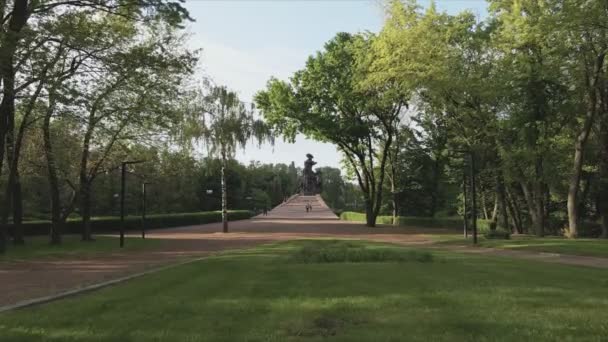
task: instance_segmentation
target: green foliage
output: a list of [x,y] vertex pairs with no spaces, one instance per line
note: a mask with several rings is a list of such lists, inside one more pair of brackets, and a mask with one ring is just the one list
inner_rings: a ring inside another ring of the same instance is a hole
[[500,239],[509,240],[511,236],[511,233],[507,231],[500,229],[496,229],[494,230],[488,230],[483,233],[484,237],[487,239]]
[[404,262],[408,261],[429,262],[433,261],[433,255],[425,251],[405,250],[401,248],[393,248],[381,246],[369,246],[360,242],[352,242],[336,240],[320,240],[305,243],[303,246],[290,254],[290,261],[297,263],[339,263],[348,262],[352,263],[367,262]]
[[343,209],[345,206],[345,197],[346,185],[341,173],[340,169],[331,167],[321,167],[316,169],[317,172],[321,174],[322,188],[321,195],[328,206],[333,209]]
[[270,210],[271,202],[270,197],[267,193],[260,189],[254,188],[251,192],[252,201],[254,208],[258,210],[262,210],[265,208],[269,210]]
[[393,142],[402,109],[406,107],[409,94],[407,90],[391,83],[376,85],[365,83],[373,57],[371,47],[374,37],[370,34],[359,34],[339,33],[324,45],[324,49],[308,59],[305,68],[295,73],[288,83],[274,78],[269,80],[266,89],[256,93],[255,101],[267,122],[279,133],[288,139],[293,140],[298,132],[317,140],[333,143],[339,149],[350,169],[355,176],[366,200],[367,206],[366,210],[370,215],[369,225],[373,226],[381,206],[382,194],[388,152]]
[[[459,230],[463,230],[463,219],[460,217],[409,217],[399,216],[397,218],[398,222],[397,226],[411,227],[434,228],[438,228]],[[342,212],[339,219],[350,221],[365,222],[365,213],[349,212]],[[489,220],[478,219],[477,222],[479,231],[481,232],[489,228]],[[378,223],[390,225],[393,224],[393,220],[392,216],[378,216]]]
[[270,130],[262,121],[255,119],[253,112],[253,107],[249,108],[239,98],[236,92],[230,90],[224,86],[208,85],[201,90],[192,94],[184,114],[184,124],[182,133],[186,139],[192,139],[187,143],[196,142],[202,142],[212,156],[224,159],[233,157],[238,148],[244,148],[251,139],[256,139],[259,144],[267,141],[272,143],[274,140]]

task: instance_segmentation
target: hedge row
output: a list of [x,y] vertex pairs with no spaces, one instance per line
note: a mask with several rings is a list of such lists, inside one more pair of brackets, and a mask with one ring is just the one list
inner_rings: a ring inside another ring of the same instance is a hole
[[[212,223],[221,221],[221,212],[217,211],[211,212],[184,213],[174,214],[157,214],[146,216],[146,229],[170,228],[174,227]],[[120,227],[120,217],[97,217],[92,219],[92,229],[94,233],[112,232],[119,231]],[[44,235],[50,233],[50,221],[29,221],[22,224],[25,235]],[[80,219],[69,219],[66,223],[63,229],[63,233],[68,234],[80,234],[82,231],[82,224]],[[243,210],[236,210],[234,211],[229,211],[228,217],[230,221],[246,219],[250,218],[254,215],[251,211]],[[142,220],[140,216],[129,216],[125,218],[125,229],[130,230],[137,229],[141,229]]]
[[[398,216],[398,226],[410,226],[415,227],[436,228],[463,229],[463,222],[462,218],[456,217],[433,218],[431,217],[412,217]],[[339,216],[343,220],[365,222],[367,214],[354,212],[344,212]],[[377,216],[377,223],[382,224],[393,224],[392,216]],[[477,220],[479,232],[489,229],[489,220]]]
[[[433,228],[463,229],[463,220],[459,217],[445,217],[441,218],[421,217],[404,217],[402,216],[398,218],[399,226],[407,226]],[[579,230],[579,237],[599,237],[601,234],[601,226],[599,223],[586,221],[581,223]],[[564,227],[566,223],[562,221],[554,220],[550,220],[545,228],[546,235],[563,235],[564,233],[560,227]],[[365,222],[367,216],[363,213],[351,212],[344,212],[339,215],[342,220]],[[477,221],[478,231],[483,234],[490,230],[490,220],[478,219]],[[377,223],[382,224],[392,224],[392,216],[378,216]]]

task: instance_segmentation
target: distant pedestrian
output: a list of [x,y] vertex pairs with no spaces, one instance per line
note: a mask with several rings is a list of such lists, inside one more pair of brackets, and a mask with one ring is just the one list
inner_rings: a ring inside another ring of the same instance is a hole
[[268,211],[267,207],[264,207],[263,211],[263,215],[266,216],[267,216],[268,212]]

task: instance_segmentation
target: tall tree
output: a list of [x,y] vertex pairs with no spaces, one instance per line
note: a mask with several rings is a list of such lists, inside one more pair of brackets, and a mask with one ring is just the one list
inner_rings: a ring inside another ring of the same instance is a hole
[[210,154],[218,156],[221,160],[221,200],[223,233],[228,233],[228,196],[226,176],[227,172],[228,160],[233,157],[238,148],[244,148],[250,140],[255,139],[260,144],[265,141],[274,142],[273,136],[267,126],[262,121],[255,118],[253,108],[248,108],[244,102],[240,101],[237,94],[224,86],[209,85],[204,91],[202,97],[196,97],[197,102],[193,104],[191,111],[187,113],[186,128],[186,135],[202,142],[207,147]]
[[[110,0],[98,1],[63,1],[57,2],[18,0],[0,2],[0,82],[2,82],[2,100],[0,106],[0,173],[6,152],[9,175],[4,194],[6,205],[2,205],[2,212],[0,219],[0,252],[4,250],[8,220],[11,209],[13,222],[19,233],[19,225],[22,219],[21,186],[19,174],[20,142],[23,131],[27,127],[28,120],[22,121],[19,131],[15,132],[15,111],[19,90],[28,90],[28,84],[38,84],[33,91],[33,95],[30,100],[39,96],[43,83],[48,78],[44,68],[32,68],[33,73],[28,74],[29,68],[42,52],[50,51],[52,57],[54,49],[48,49],[46,45],[52,45],[65,40],[65,36],[76,36],[90,31],[70,30],[66,27],[59,36],[49,36],[49,27],[56,27],[56,22],[66,22],[64,18],[71,18],[79,14],[90,19],[109,16],[131,22],[147,23],[151,21],[161,21],[173,26],[180,26],[183,21],[189,19],[188,12],[177,2],[153,0],[130,1],[126,2]],[[105,35],[82,36],[90,43],[94,42]],[[26,80],[24,84],[17,84],[17,80]],[[28,22],[34,22],[32,26],[28,28]],[[74,45],[70,49],[79,50]],[[16,242],[22,242],[17,237]]]
[[369,84],[365,82],[372,58],[370,47],[374,37],[370,35],[339,33],[336,37],[325,44],[324,50],[309,58],[305,68],[295,73],[289,83],[272,78],[268,83],[267,89],[257,93],[255,99],[266,120],[281,133],[289,139],[293,140],[298,132],[318,140],[334,143],[341,152],[351,168],[364,195],[366,205],[367,225],[371,227],[375,226],[381,206],[385,173],[390,149],[396,133],[397,122],[409,96],[400,87],[389,84]]

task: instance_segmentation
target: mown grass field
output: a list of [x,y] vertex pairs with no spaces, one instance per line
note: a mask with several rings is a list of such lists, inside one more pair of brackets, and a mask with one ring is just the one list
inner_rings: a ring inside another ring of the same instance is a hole
[[420,251],[400,247],[359,242],[299,241],[264,246],[245,251],[226,253],[197,262],[147,276],[96,292],[43,305],[0,314],[0,335],[3,341],[347,341],[600,341],[608,337],[608,270],[565,266],[499,258]]
[[[547,237],[539,238],[535,236],[527,235],[524,236],[512,235],[510,239],[487,239],[480,235],[478,242],[479,246],[484,247],[518,250],[576,255],[603,257],[608,257],[608,240],[604,239],[571,239],[560,237]],[[440,236],[435,236],[441,245],[467,245],[471,244],[471,238],[467,239],[454,235],[450,236],[446,235]]]
[[5,254],[0,255],[0,262],[4,261],[54,259],[81,257],[85,257],[116,252],[120,252],[141,250],[153,248],[159,246],[162,242],[161,240],[133,238],[125,238],[125,248],[120,248],[118,238],[105,236],[96,236],[95,241],[89,242],[82,242],[80,235],[65,235],[61,245],[49,245],[49,238],[45,236],[26,237],[26,245],[18,246],[9,245]]

